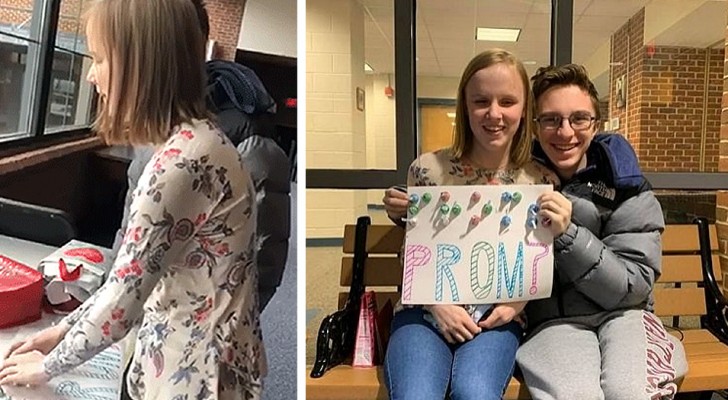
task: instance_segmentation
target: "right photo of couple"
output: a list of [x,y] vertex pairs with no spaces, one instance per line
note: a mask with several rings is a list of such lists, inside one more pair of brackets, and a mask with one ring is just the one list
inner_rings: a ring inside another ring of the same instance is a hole
[[308,0],[306,8],[306,399],[726,399],[728,386],[728,247],[728,83],[725,79],[728,5],[725,1],[530,0],[526,1],[350,0],[338,2]]

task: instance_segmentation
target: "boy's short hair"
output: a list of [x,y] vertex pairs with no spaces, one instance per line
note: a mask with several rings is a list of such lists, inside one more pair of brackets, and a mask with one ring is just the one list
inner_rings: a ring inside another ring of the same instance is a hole
[[576,64],[567,64],[559,66],[549,66],[539,68],[536,73],[531,79],[532,83],[532,89],[535,101],[533,106],[538,107],[538,100],[545,92],[554,87],[574,85],[589,94],[592,102],[597,120],[601,120],[598,93],[593,83],[590,79],[587,71],[584,66]]

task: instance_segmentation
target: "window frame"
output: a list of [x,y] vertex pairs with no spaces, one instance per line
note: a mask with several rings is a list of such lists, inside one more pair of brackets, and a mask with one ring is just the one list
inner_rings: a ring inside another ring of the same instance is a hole
[[[56,46],[62,0],[35,0],[33,4],[30,34],[28,38],[15,35],[9,32],[3,32],[4,35],[24,40],[35,45],[28,45],[23,87],[20,97],[20,120],[19,127],[28,129],[15,133],[16,138],[12,138],[13,133],[8,133],[0,143],[0,157],[6,157],[28,151],[91,136],[90,126],[92,121],[84,125],[76,125],[65,128],[54,127],[51,131],[45,128],[49,104],[51,96],[51,81],[55,54],[56,50],[69,52],[69,50]],[[94,91],[92,103],[96,101],[96,95]],[[77,53],[84,57],[89,57],[85,54]],[[95,108],[92,104],[92,116]]]

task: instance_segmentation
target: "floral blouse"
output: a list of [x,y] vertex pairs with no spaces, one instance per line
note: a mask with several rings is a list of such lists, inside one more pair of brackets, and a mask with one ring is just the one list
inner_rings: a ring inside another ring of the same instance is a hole
[[408,173],[408,186],[463,185],[497,185],[520,184],[551,184],[558,187],[558,177],[550,170],[536,161],[531,161],[521,168],[513,169],[507,169],[491,170],[474,166],[466,160],[454,157],[448,147],[432,152],[423,154],[410,165]]
[[129,392],[133,399],[257,399],[260,395],[266,364],[259,323],[255,258],[255,195],[250,176],[243,168],[239,154],[226,137],[208,122],[195,120],[192,124],[183,124],[175,128],[170,138],[155,154],[146,167],[133,196],[128,227],[108,280],[92,297],[64,320],[71,327],[59,345],[45,357],[43,364],[46,372],[53,377],[80,365],[111,344],[122,339],[134,325],[139,325],[130,371],[127,377]]

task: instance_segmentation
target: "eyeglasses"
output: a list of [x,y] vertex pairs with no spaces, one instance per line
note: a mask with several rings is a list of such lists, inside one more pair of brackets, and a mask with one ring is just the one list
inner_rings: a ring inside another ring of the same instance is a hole
[[590,129],[597,118],[586,113],[576,113],[566,117],[559,115],[547,115],[534,118],[535,122],[539,123],[541,130],[555,130],[561,127],[564,119],[568,120],[571,127],[574,131],[581,131]]

